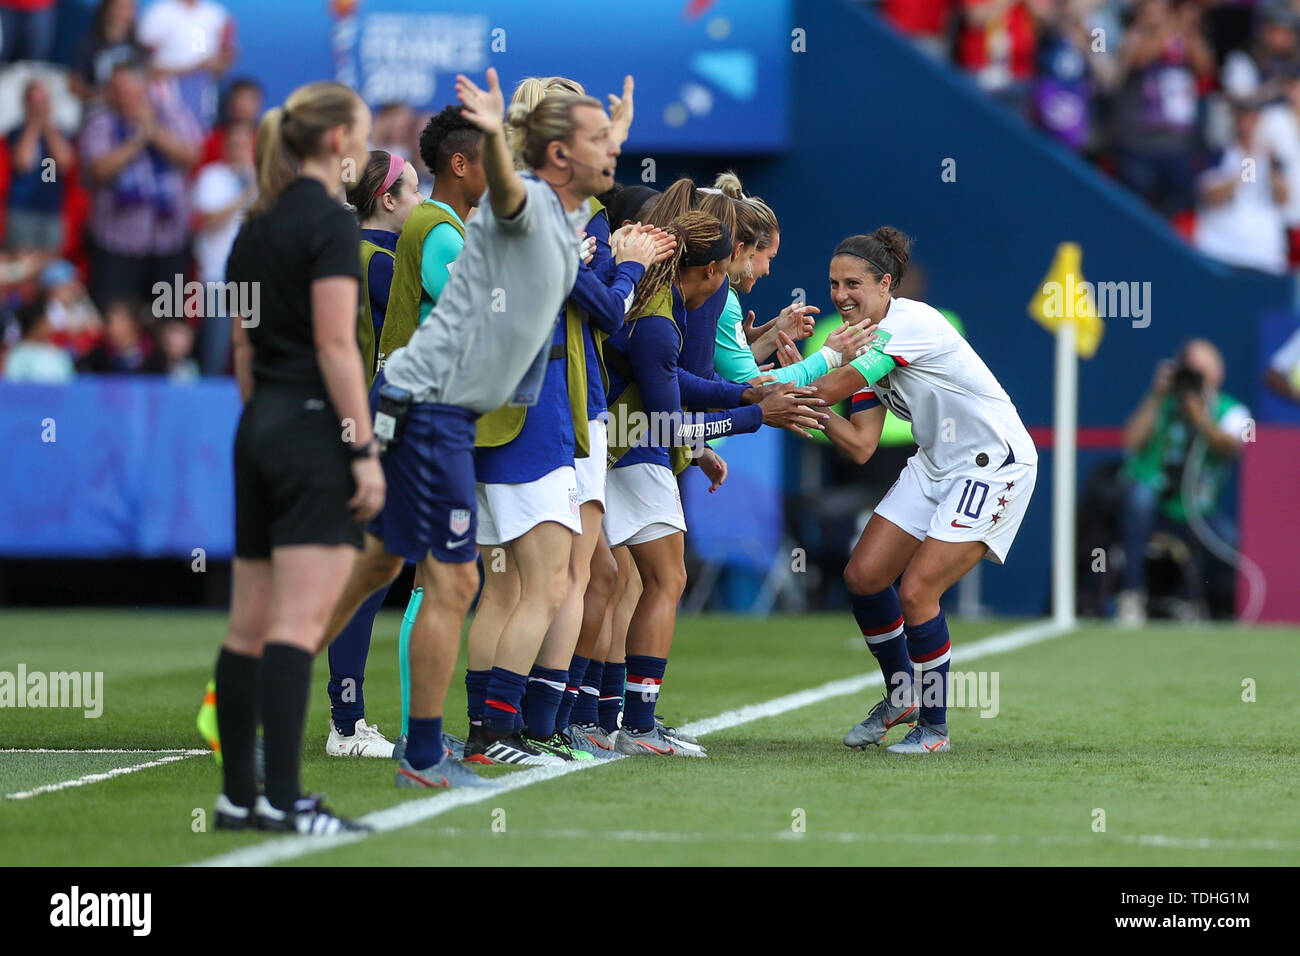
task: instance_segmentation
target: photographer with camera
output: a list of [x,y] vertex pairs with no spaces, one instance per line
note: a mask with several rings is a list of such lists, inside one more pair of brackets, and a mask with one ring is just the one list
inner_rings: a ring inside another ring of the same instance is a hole
[[1146,616],[1145,556],[1147,542],[1156,529],[1168,532],[1189,542],[1195,574],[1195,593],[1186,596],[1199,604],[1210,574],[1205,536],[1215,537],[1235,548],[1236,528],[1230,516],[1222,511],[1220,497],[1250,418],[1246,406],[1219,390],[1224,378],[1223,356],[1208,339],[1191,339],[1182,346],[1176,358],[1158,362],[1150,390],[1124,426],[1127,458],[1122,474],[1125,480],[1123,518],[1125,561],[1123,587],[1118,597],[1117,617],[1123,624],[1141,624]]

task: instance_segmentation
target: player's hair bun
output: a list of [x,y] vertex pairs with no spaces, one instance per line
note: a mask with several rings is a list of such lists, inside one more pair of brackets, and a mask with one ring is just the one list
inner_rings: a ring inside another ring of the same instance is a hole
[[873,237],[886,248],[898,264],[898,271],[895,275],[895,285],[902,275],[910,258],[910,250],[913,240],[901,231],[891,226],[881,226],[873,233]]
[[523,103],[513,103],[506,111],[505,121],[508,126],[515,129],[522,130],[527,128],[529,118],[532,112],[532,107]]
[[718,175],[712,187],[731,199],[744,199],[741,179],[732,171],[728,170]]
[[845,239],[836,247],[833,256],[850,255],[865,260],[878,280],[886,274],[891,276],[890,291],[895,290],[904,275],[910,256],[912,239],[894,227],[882,226],[870,234],[851,236]]

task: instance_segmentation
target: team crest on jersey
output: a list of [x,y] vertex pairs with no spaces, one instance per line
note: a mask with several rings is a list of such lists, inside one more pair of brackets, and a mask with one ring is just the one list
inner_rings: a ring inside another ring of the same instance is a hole
[[470,524],[470,511],[467,509],[455,509],[450,512],[449,528],[452,535],[458,536],[463,535],[469,530]]

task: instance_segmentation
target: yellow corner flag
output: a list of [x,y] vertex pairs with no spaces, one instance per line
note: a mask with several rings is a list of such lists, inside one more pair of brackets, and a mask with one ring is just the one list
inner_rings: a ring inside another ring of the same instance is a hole
[[1082,358],[1090,358],[1095,354],[1104,332],[1104,324],[1097,311],[1095,294],[1092,284],[1084,280],[1081,270],[1082,248],[1075,242],[1064,242],[1059,245],[1054,258],[1040,287],[1028,305],[1029,316],[1055,334],[1063,321],[1072,321],[1076,326],[1077,351]]

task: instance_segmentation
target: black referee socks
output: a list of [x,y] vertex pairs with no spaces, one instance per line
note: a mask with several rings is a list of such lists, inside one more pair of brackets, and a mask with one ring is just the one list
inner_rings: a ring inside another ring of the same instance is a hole
[[241,807],[252,808],[257,795],[254,765],[254,751],[260,703],[258,685],[261,660],[222,648],[217,659],[215,673],[218,731],[222,747],[224,792],[229,800]]
[[295,800],[300,796],[299,772],[302,742],[309,696],[313,655],[299,648],[287,644],[267,643],[264,649],[262,660],[261,695],[266,761],[266,796],[274,808],[284,811],[293,811]]

